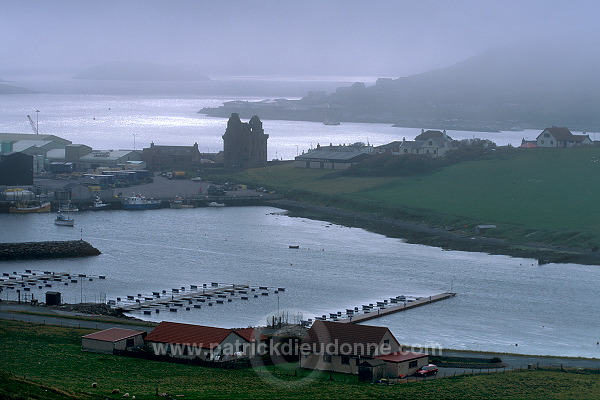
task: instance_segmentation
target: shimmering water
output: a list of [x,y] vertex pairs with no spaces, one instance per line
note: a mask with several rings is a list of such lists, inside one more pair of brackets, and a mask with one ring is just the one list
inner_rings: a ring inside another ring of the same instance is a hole
[[[177,84],[175,88],[162,86],[167,84],[147,83],[148,87],[140,83],[98,82],[70,81],[46,83],[13,82],[22,86],[47,92],[30,95],[0,95],[0,132],[32,133],[26,116],[31,114],[41,133],[58,135],[77,143],[87,144],[96,149],[130,149],[148,147],[151,142],[162,145],[191,145],[197,141],[202,152],[216,152],[223,149],[222,136],[226,127],[226,119],[207,117],[196,112],[205,107],[217,107],[226,101],[238,99],[252,101],[279,97],[296,98],[306,94],[296,87],[292,89],[284,87],[281,93],[276,94],[271,87],[253,86],[259,94],[248,95],[245,89],[226,89],[222,86],[208,90],[206,86],[214,87],[219,82]],[[264,132],[269,134],[268,159],[290,159],[318,144],[346,144],[360,142],[370,143],[376,146],[403,139],[411,140],[422,131],[414,128],[396,128],[388,124],[344,123],[338,126],[326,126],[318,122],[280,121],[263,121]],[[530,130],[493,133],[485,132],[453,131],[447,133],[454,139],[464,139],[476,137],[491,139],[499,145],[520,145],[522,138],[533,139],[541,132]],[[331,88],[333,82],[304,83],[302,88],[315,90],[323,86]],[[138,94],[123,94],[129,90]]]
[[[102,251],[102,255],[85,259],[7,262],[0,263],[0,272],[22,272],[26,269],[47,270],[77,274],[106,275],[107,279],[34,290],[38,298],[46,290],[62,290],[66,302],[93,301],[105,295],[107,299],[213,282],[246,284],[286,288],[285,292],[243,301],[238,298],[229,303],[174,313],[163,312],[144,317],[227,327],[243,327],[266,322],[268,316],[287,309],[291,318],[299,313],[306,319],[402,295],[425,296],[452,290],[459,294],[454,298],[367,322],[389,326],[402,343],[422,345],[437,343],[448,348],[593,357],[600,357],[598,319],[600,267],[567,264],[539,266],[532,260],[453,251],[405,243],[360,229],[343,227],[323,222],[284,216],[278,209],[267,207],[226,208],[170,209],[137,212],[115,211],[76,214],[76,228],[54,226],[51,215],[0,215],[0,241],[66,240],[84,238]],[[5,290],[0,297],[14,296]],[[300,249],[290,249],[288,245],[299,245]]]

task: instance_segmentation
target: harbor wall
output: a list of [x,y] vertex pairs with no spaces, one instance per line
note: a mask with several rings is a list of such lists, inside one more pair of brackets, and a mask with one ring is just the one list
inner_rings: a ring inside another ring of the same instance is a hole
[[63,258],[84,257],[98,255],[102,253],[86,241],[80,240],[73,241],[55,241],[35,242],[13,243],[0,243],[0,261],[11,260],[34,259]]

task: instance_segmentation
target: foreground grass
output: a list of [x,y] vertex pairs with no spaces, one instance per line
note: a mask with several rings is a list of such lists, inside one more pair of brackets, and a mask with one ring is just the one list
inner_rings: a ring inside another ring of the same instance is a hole
[[475,224],[495,224],[499,228],[486,234],[522,242],[536,242],[556,245],[589,248],[600,245],[600,214],[594,211],[600,192],[600,147],[584,147],[569,149],[538,149],[497,153],[480,160],[460,163],[429,174],[406,177],[360,177],[336,176],[332,171],[297,169],[290,163],[239,172],[230,178],[253,185],[269,187],[292,198],[345,208],[356,211],[375,212],[390,217],[444,227],[450,225],[471,234]]
[[[328,381],[329,374],[312,375],[309,371],[298,370],[293,366],[278,366],[275,372],[270,368],[239,370],[222,370],[81,352],[81,336],[91,331],[83,329],[45,326],[13,321],[0,321],[0,398],[72,399],[120,398],[125,391],[139,399],[155,399],[157,390],[190,399],[230,399],[282,398],[331,399],[345,398],[364,399],[411,398],[434,399],[600,399],[600,380],[594,375],[544,371],[524,371],[441,379],[390,386],[359,384],[353,376],[334,375],[334,381]],[[110,393],[115,387],[122,391],[118,396]],[[98,382],[98,389],[91,388],[91,382]]]

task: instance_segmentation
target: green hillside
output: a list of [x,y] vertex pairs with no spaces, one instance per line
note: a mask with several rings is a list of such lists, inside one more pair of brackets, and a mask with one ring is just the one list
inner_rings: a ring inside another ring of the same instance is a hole
[[[2,360],[0,367],[0,399],[120,399],[127,393],[138,399],[178,398],[187,399],[338,399],[342,398],[367,399],[600,399],[600,381],[596,371],[581,370],[565,371],[513,371],[448,378],[387,385],[358,383],[355,375],[330,374],[326,372],[312,374],[307,370],[299,369],[295,363],[266,367],[259,367],[236,370],[220,369],[138,359],[106,354],[81,352],[81,337],[91,330],[30,324],[24,322],[0,320],[0,349]],[[113,395],[113,389],[119,388],[121,393]],[[160,398],[157,393],[169,393]]]
[[405,177],[352,177],[333,174],[329,171],[298,169],[289,164],[268,167],[241,172],[232,178],[255,185],[265,186],[283,193],[288,197],[390,216],[442,227],[449,226],[468,232],[477,224],[496,224],[498,228],[486,234],[519,241],[587,248],[600,245],[600,214],[595,210],[600,194],[600,148],[589,147],[568,149],[528,149],[500,150],[479,160],[459,163],[430,174]]

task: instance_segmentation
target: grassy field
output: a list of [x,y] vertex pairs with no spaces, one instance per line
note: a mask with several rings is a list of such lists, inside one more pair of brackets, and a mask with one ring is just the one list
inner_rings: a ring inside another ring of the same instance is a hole
[[296,169],[291,163],[240,172],[231,178],[246,183],[271,188],[293,198],[338,206],[358,211],[379,212],[385,215],[443,227],[449,225],[471,232],[475,224],[494,224],[499,227],[488,234],[517,241],[543,243],[588,248],[600,245],[600,215],[595,208],[600,195],[600,148],[587,147],[568,149],[540,149],[506,152],[500,151],[484,159],[456,164],[433,173],[407,177],[359,177],[335,176],[331,171]]
[[[307,370],[299,370],[293,365],[266,369],[224,370],[150,361],[81,351],[81,336],[90,332],[89,330],[38,325],[12,321],[0,321],[0,352],[2,359],[0,366],[0,399],[91,399],[122,398],[122,394],[127,392],[139,399],[157,399],[156,391],[169,393],[176,398],[199,399],[285,399],[337,399],[341,398],[368,399],[415,398],[424,399],[600,399],[600,381],[597,376],[583,372],[575,373],[552,371],[517,371],[414,382],[388,386],[357,383],[355,376],[334,375],[331,382],[328,373],[312,376]],[[117,395],[110,394],[116,387],[122,392]],[[96,389],[91,386],[94,381],[99,385]]]

